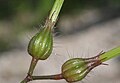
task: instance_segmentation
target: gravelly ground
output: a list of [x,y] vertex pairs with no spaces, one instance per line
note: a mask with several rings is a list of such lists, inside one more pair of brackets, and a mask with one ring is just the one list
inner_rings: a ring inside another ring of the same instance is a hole
[[[37,66],[34,74],[37,75],[44,74],[52,74],[59,73],[61,65],[63,62],[71,57],[87,57],[92,56],[98,54],[101,50],[105,50],[106,51],[110,49],[119,45],[120,45],[120,18],[113,20],[108,22],[93,26],[89,29],[71,36],[66,36],[54,38],[57,43],[55,43],[55,49],[53,53],[49,59],[45,61],[41,61]],[[28,43],[28,39],[26,42],[24,39],[25,38],[20,38],[25,41],[23,43],[25,47],[23,50],[15,49],[9,52],[3,53],[1,57],[0,58],[0,83],[19,83],[25,76],[27,72],[31,58],[27,53],[26,50],[26,44]],[[119,60],[117,63],[116,59],[114,59],[107,62],[105,62],[109,64],[109,66],[100,66],[95,69],[93,69],[95,70],[88,75],[91,77],[85,77],[87,78],[82,81],[85,83],[120,83],[120,78],[119,80],[120,72],[119,67],[120,69]],[[59,81],[35,81],[29,83],[67,83],[63,80]],[[68,55],[69,53],[69,57]]]

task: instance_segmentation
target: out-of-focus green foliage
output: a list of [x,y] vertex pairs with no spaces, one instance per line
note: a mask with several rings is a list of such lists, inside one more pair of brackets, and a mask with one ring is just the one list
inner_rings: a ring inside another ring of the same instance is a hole
[[0,0],[0,11],[1,11],[0,15],[0,19],[9,18],[7,17],[15,16],[17,13],[22,12],[30,11],[34,13],[46,13],[44,12],[49,11],[50,7],[51,7],[54,0],[18,0],[20,1],[16,0]]
[[[49,11],[53,4],[53,1],[55,0],[18,0],[20,1],[16,0],[0,0],[0,19],[5,19],[5,18],[7,19],[9,17],[15,16],[17,13],[22,12],[30,11],[36,15],[40,17],[37,18],[44,17],[46,14],[47,16],[48,11]],[[63,8],[63,12],[65,13],[72,12],[72,10],[81,10],[85,8],[94,7],[99,7],[114,6],[119,6],[120,4],[120,0],[73,0],[75,1],[71,0],[65,0],[64,6]]]
[[8,48],[10,47],[8,43],[9,42],[1,41],[0,42],[0,52],[2,52],[10,49]]

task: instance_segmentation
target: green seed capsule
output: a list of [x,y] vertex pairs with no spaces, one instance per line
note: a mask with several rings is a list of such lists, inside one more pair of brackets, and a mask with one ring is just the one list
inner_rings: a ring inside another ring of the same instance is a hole
[[70,82],[75,82],[80,81],[84,78],[85,78],[88,73],[94,68],[100,65],[101,63],[102,65],[101,59],[100,61],[99,56],[94,56],[96,57],[88,58],[74,58],[67,61],[62,65],[62,75],[63,77],[66,81],[72,83]]
[[38,33],[34,36],[33,37],[30,41],[28,47],[28,52],[31,56],[37,58],[35,59],[43,60],[47,59],[50,55],[52,53],[53,45],[53,38],[51,30],[51,28],[47,27],[44,28]]
[[87,74],[88,73],[87,64],[83,59],[79,58],[75,58],[71,59],[65,62],[62,67],[62,74],[64,78],[67,82],[76,82],[82,80]]

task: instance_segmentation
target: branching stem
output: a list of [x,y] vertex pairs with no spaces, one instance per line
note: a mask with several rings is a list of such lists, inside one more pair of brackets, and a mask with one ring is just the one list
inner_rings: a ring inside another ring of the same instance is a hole
[[[26,83],[33,80],[36,80],[41,79],[39,80],[44,79],[52,79],[57,80],[58,79],[62,79],[62,75],[60,74],[56,75],[44,76],[32,76],[33,72],[38,61],[38,59],[35,59],[33,56],[31,63],[28,73],[25,79],[19,83]],[[53,7],[48,18],[46,20],[45,27],[50,27],[52,29],[54,26],[57,20],[59,14],[64,1],[65,0],[55,0],[54,6]]]

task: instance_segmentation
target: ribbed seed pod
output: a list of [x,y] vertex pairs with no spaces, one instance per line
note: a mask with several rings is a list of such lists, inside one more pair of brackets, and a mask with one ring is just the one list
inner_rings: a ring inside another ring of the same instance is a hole
[[87,58],[89,59],[79,58],[75,58],[71,59],[65,62],[62,66],[62,75],[63,77],[66,81],[72,83],[70,82],[75,82],[80,81],[84,78],[85,78],[88,73],[95,67],[101,64],[100,60],[99,60],[96,58],[89,58],[91,59]]
[[52,52],[53,46],[53,36],[51,30],[51,28],[50,27],[46,27],[44,28],[38,33],[34,36],[33,37],[30,41],[28,47],[28,53],[33,57],[40,60],[44,60],[48,58]]
[[81,80],[85,77],[88,72],[87,68],[87,64],[83,59],[79,58],[74,58],[72,59],[71,59],[65,62],[62,67],[62,74],[64,78],[67,82],[75,82]]

